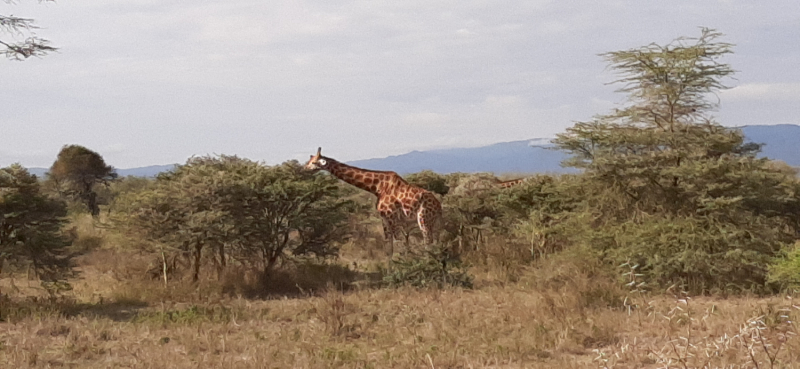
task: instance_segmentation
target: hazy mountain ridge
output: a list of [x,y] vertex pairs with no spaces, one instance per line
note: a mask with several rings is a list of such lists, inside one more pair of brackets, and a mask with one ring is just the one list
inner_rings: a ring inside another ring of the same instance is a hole
[[[422,152],[416,151],[406,154],[381,158],[351,161],[347,164],[377,170],[391,170],[403,174],[429,170],[443,174],[455,172],[533,173],[563,173],[576,172],[575,168],[564,168],[559,164],[568,157],[566,153],[556,150],[550,139],[539,138],[527,140],[499,143],[483,147],[434,150]],[[759,156],[783,161],[792,166],[800,166],[800,150],[796,147],[800,139],[800,125],[789,124],[736,127],[743,131],[747,141],[764,144]]]
[[559,165],[565,157],[564,153],[554,149],[552,144],[540,145],[542,139],[533,139],[500,143],[474,148],[459,148],[424,151],[416,151],[406,154],[381,158],[351,161],[347,164],[377,170],[391,170],[402,174],[418,172],[424,170],[431,170],[438,173],[470,172],[520,173],[543,172],[561,173],[568,172],[576,172],[571,168],[564,168]]
[[[154,177],[159,173],[168,171],[173,169],[178,164],[169,164],[165,165],[156,165],[125,169],[115,169],[119,177],[133,176],[142,177]],[[43,178],[50,168],[32,167],[34,168],[27,168],[30,173],[39,176],[37,177]]]
[[794,124],[780,124],[776,125],[768,125],[748,126],[740,127],[748,141],[763,144],[759,157],[765,157],[776,160],[781,160],[792,166],[800,167],[800,125]]
[[[498,143],[486,146],[471,148],[457,148],[422,151],[413,151],[405,154],[380,158],[350,161],[346,164],[374,170],[389,170],[404,174],[428,170],[443,174],[457,172],[492,172],[497,174],[506,173],[563,173],[576,172],[575,168],[564,168],[559,164],[567,157],[566,153],[554,149],[549,138],[537,138],[526,140]],[[759,156],[783,161],[790,165],[800,167],[800,148],[797,147],[800,142],[800,125],[792,124],[780,124],[778,125],[760,125],[737,127],[743,131],[747,141],[764,144]],[[162,172],[170,170],[177,164],[168,164],[126,169],[117,169],[117,173],[122,177],[130,175],[134,176],[153,177]],[[41,177],[47,172],[48,168],[29,168],[30,172]]]

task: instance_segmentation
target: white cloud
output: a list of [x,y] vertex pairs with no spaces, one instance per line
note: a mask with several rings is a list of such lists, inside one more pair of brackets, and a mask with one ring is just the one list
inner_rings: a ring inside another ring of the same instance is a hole
[[485,100],[486,106],[491,109],[506,109],[519,107],[523,103],[523,99],[519,96],[515,95],[504,95],[502,96],[487,96]]
[[720,94],[723,101],[758,100],[767,100],[790,101],[800,102],[800,83],[751,83],[734,87],[728,90],[724,90]]
[[610,100],[597,98],[596,97],[592,97],[589,102],[588,105],[591,111],[595,114],[600,114],[598,115],[606,114],[610,113],[613,108],[615,107],[615,103]]
[[76,142],[103,153],[110,164],[123,168],[158,163],[181,162],[192,154],[227,153],[275,163],[320,146],[345,159],[369,158],[438,146],[482,145],[500,141],[553,136],[576,121],[609,111],[620,98],[606,83],[613,80],[598,53],[666,42],[680,36],[697,36],[699,25],[713,27],[729,35],[725,40],[737,44],[731,66],[749,83],[723,93],[725,124],[747,125],[755,118],[787,123],[796,117],[800,69],[769,67],[775,65],[794,65],[800,56],[794,46],[800,25],[800,3],[795,0],[771,0],[755,5],[743,0],[730,0],[725,3],[678,0],[674,2],[533,0],[527,1],[331,1],[251,0],[168,2],[153,0],[98,0],[90,2],[22,3],[7,6],[16,15],[31,17],[43,28],[37,31],[62,49],[56,54],[19,63],[1,62],[0,77],[6,92],[0,130],[5,138],[0,164],[22,159],[25,165],[48,166],[62,145]]
[[405,114],[400,118],[404,127],[416,127],[424,129],[431,129],[444,127],[451,121],[451,117],[447,114],[444,114],[432,112],[424,112],[420,113],[413,113]]

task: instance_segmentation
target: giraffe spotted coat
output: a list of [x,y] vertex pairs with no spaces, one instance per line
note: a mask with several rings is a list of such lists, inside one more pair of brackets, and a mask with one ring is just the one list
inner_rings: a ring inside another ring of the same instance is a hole
[[322,156],[320,147],[316,155],[312,155],[305,168],[309,170],[324,170],[343,181],[374,194],[378,197],[376,206],[383,223],[384,239],[392,245],[394,237],[398,236],[403,224],[408,220],[416,218],[417,224],[422,233],[424,242],[428,244],[435,239],[435,229],[441,220],[442,212],[441,204],[434,194],[426,190],[408,183],[396,173],[391,171],[377,171],[362,169],[339,162],[331,158]]

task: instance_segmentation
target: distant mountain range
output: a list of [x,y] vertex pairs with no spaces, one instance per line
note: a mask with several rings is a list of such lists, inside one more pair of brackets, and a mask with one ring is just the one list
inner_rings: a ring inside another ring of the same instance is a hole
[[[115,169],[119,177],[133,176],[142,177],[155,177],[157,174],[171,170],[177,165],[175,164],[170,164],[166,165],[157,165],[125,169]],[[33,168],[28,168],[29,172],[36,175],[41,178],[43,178],[50,168],[43,168],[35,167]]]
[[[377,170],[391,170],[403,174],[429,170],[443,174],[455,172],[492,172],[496,174],[509,173],[564,173],[575,172],[575,168],[564,168],[559,164],[567,158],[567,154],[558,150],[550,143],[550,139],[533,139],[500,143],[476,148],[462,148],[422,151],[415,151],[405,154],[383,158],[351,161],[347,163],[355,166]],[[764,144],[760,156],[783,161],[792,166],[800,166],[800,125],[782,124],[738,127],[743,131],[747,141]]]
[[[389,170],[404,174],[428,170],[443,174],[457,172],[492,172],[496,174],[511,173],[521,174],[532,173],[565,173],[576,172],[575,168],[564,168],[559,164],[567,157],[566,153],[556,150],[549,140],[541,138],[500,143],[474,148],[460,148],[420,151],[415,151],[405,154],[380,158],[351,161],[347,164],[374,170]],[[760,156],[783,161],[792,166],[800,167],[800,125],[790,124],[764,125],[738,127],[743,131],[748,142],[764,144]],[[175,164],[126,169],[116,169],[120,177],[129,176],[153,177],[162,172],[171,170]],[[30,172],[41,177],[49,169],[43,168],[29,168]]]
[[347,163],[358,167],[376,170],[389,170],[404,174],[428,170],[443,174],[457,172],[469,173],[474,172],[515,173],[554,173],[577,172],[573,169],[561,167],[560,163],[566,158],[566,154],[555,149],[548,139],[533,139],[527,140],[499,143],[481,147],[471,148],[458,148],[423,151],[415,151],[405,154],[381,158],[351,161]]

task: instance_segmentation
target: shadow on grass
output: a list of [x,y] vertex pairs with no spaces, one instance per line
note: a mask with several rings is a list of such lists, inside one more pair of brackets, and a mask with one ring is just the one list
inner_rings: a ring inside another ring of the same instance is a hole
[[228,274],[224,280],[222,292],[228,295],[250,298],[277,298],[311,296],[319,295],[327,291],[335,290],[342,292],[357,289],[371,289],[391,287],[410,286],[420,288],[440,288],[449,287],[472,288],[472,277],[457,257],[453,257],[447,247],[438,247],[420,251],[403,253],[392,260],[388,268],[380,264],[375,272],[352,270],[347,264],[308,262],[294,263],[288,267],[272,270],[268,273],[236,271]]
[[46,297],[42,298],[36,297],[30,297],[17,301],[11,299],[6,296],[0,296],[0,322],[7,322],[14,323],[30,318],[45,318],[60,317],[69,318],[81,316],[92,318],[107,318],[118,322],[130,320],[136,316],[139,310],[148,306],[146,302],[134,300],[124,300],[109,302],[87,303],[79,303],[70,298],[64,296]]
[[225,277],[222,288],[223,294],[253,299],[297,298],[320,295],[330,290],[347,291],[356,289],[375,288],[380,288],[383,275],[383,271],[373,272],[367,272],[352,270],[345,265],[335,264],[300,263],[287,267],[273,270],[266,274],[254,271],[246,272],[240,271],[229,273]]

